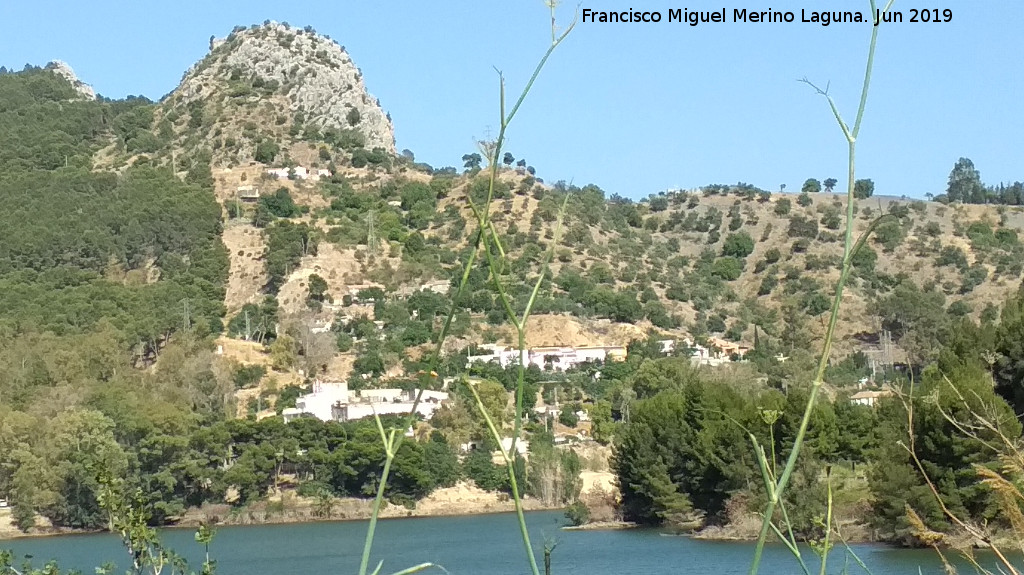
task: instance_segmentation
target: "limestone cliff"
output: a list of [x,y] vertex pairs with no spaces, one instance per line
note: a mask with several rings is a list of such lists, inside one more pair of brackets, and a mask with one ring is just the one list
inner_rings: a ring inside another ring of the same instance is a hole
[[62,61],[57,60],[49,63],[45,68],[51,71],[67,80],[72,86],[84,99],[95,100],[97,96],[93,88],[79,79],[69,65]]
[[[344,133],[346,138],[358,138],[366,149],[382,148],[391,155],[395,153],[393,126],[377,99],[368,93],[360,71],[342,46],[308,28],[303,30],[272,22],[260,26],[237,28],[225,39],[211,39],[209,54],[186,72],[179,86],[166,101],[181,114],[200,115],[190,121],[193,128],[210,128],[219,123],[222,133],[258,140],[270,137],[285,145],[289,139],[319,139],[308,136],[332,129]],[[198,130],[208,140],[219,132],[215,130]],[[250,145],[241,151],[252,154],[256,146]],[[234,123],[239,130],[226,129]],[[254,130],[260,135],[252,138]]]

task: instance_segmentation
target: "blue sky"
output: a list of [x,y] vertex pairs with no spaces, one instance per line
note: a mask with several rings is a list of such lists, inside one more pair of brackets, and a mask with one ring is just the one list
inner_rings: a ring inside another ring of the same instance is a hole
[[[826,83],[850,122],[855,114],[870,24],[736,23],[689,25],[663,22],[659,24],[580,24],[554,56],[510,131],[507,149],[536,167],[541,178],[597,184],[608,192],[636,198],[668,188],[743,181],[768,189],[798,189],[806,177],[845,179],[846,145],[824,101],[796,79]],[[459,165],[461,156],[474,149],[474,139],[495,135],[498,126],[496,67],[505,72],[510,94],[519,90],[549,42],[548,13],[540,0],[470,0],[204,1],[94,0],[80,3],[6,0],[0,18],[0,65],[18,68],[62,58],[102,94],[113,98],[138,93],[157,100],[175,88],[185,70],[207,52],[209,36],[224,37],[232,27],[271,19],[314,28],[343,44],[363,71],[369,89],[393,116],[399,149],[408,148],[433,166]],[[907,20],[910,8],[928,5],[953,10],[953,22],[882,25],[873,82],[858,149],[858,176],[874,179],[877,194],[918,196],[943,192],[950,169],[961,155],[972,158],[987,183],[1024,179],[1024,34],[1024,1],[932,0],[926,3],[895,0]],[[635,0],[593,0],[580,5],[595,10],[660,10],[666,19],[669,8],[731,11],[735,8],[793,10],[799,22],[801,10],[866,10],[867,0],[777,0],[759,5],[736,0],[674,2]],[[571,19],[572,3],[559,8],[563,23]]]

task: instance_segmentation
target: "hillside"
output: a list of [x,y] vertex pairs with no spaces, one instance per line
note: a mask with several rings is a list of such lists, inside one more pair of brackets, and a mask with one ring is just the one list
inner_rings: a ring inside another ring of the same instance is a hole
[[[340,307],[307,306],[308,279],[314,275],[327,282],[323,297],[341,300],[368,285],[380,285],[389,293],[407,293],[432,280],[451,280],[473,219],[464,195],[481,194],[484,183],[471,159],[465,172],[432,169],[395,154],[391,120],[367,92],[357,68],[342,46],[307,29],[267,22],[262,26],[236,28],[225,40],[212,40],[210,53],[186,73],[180,85],[134,127],[96,156],[97,165],[119,169],[147,151],[149,160],[165,166],[173,160],[180,176],[210,183],[226,214],[222,237],[231,261],[225,299],[228,321],[246,305],[259,305],[269,293],[292,324],[328,325]],[[538,307],[538,329],[531,334],[531,345],[625,344],[654,330],[669,338],[718,336],[752,346],[756,333],[784,354],[809,359],[838,274],[845,195],[822,192],[798,194],[769,193],[744,184],[652,195],[639,203],[606,194],[594,184],[578,188],[546,184],[513,160],[508,163],[492,208],[514,264],[510,281],[527,279],[547,246],[562,193],[572,192],[563,236]],[[1015,237],[1024,222],[1018,207],[953,204],[875,197],[858,201],[855,235],[882,213],[893,213],[899,221],[884,224],[860,255],[854,280],[843,307],[837,343],[839,357],[862,351],[882,360],[881,332],[889,331],[897,345],[884,361],[924,362],[940,333],[910,335],[913,318],[903,317],[907,299],[924,298],[932,307],[979,319],[989,304],[1002,301],[1018,287],[1022,249]],[[477,281],[468,300],[476,321],[497,320],[497,309],[486,285]],[[484,324],[471,337],[453,340],[452,349],[509,336]],[[298,167],[331,175],[318,178],[271,176],[268,170]],[[552,321],[569,329],[544,330],[544,317],[573,316]],[[399,350],[396,344],[387,372],[396,373]],[[334,365],[352,365],[360,346]],[[259,193],[258,203],[239,201],[242,193]],[[328,373],[331,378],[348,378],[349,373]]]
[[[383,453],[375,425],[367,420],[341,423],[302,418],[285,425],[279,415],[319,381],[346,381],[352,390],[448,385],[451,397],[435,416],[417,423],[386,497],[409,506],[468,477],[489,492],[510,489],[488,450],[461,449],[488,434],[474,397],[457,377],[471,375],[499,429],[512,429],[517,372],[492,364],[466,365],[482,344],[514,344],[495,281],[520,313],[549,254],[550,272],[540,284],[526,337],[527,347],[629,346],[625,361],[585,362],[564,373],[534,365],[521,376],[532,475],[543,480],[523,487],[550,506],[572,502],[574,478],[607,485],[609,444],[625,429],[637,446],[667,427],[655,422],[666,413],[701,413],[692,425],[711,427],[730,455],[721,467],[742,459],[748,441],[714,414],[757,426],[770,406],[785,412],[779,442],[796,427],[841,265],[846,198],[810,178],[801,194],[772,193],[743,183],[622,198],[591,185],[544,182],[525,161],[505,153],[488,207],[496,239],[494,273],[482,253],[468,274],[461,300],[454,295],[478,234],[474,211],[488,201],[488,173],[479,154],[465,154],[462,168],[433,168],[395,151],[393,127],[343,47],[311,30],[267,22],[211,42],[210,51],[163,101],[98,99],[63,63],[0,76],[0,194],[9,201],[0,213],[0,334],[0,495],[12,499],[20,528],[31,528],[38,513],[55,526],[94,527],[106,518],[96,504],[97,467],[125,477],[152,510],[154,523],[169,523],[208,503],[245,507],[288,489],[320,504],[373,492]],[[842,447],[822,442],[820,462],[868,462],[875,415],[846,400],[864,377],[879,385],[953,357],[976,363],[996,356],[994,328],[1003,304],[1017,292],[1024,269],[1024,207],[960,201],[1009,201],[1017,187],[985,188],[960,161],[942,202],[875,196],[869,179],[858,183],[853,235],[879,224],[854,261],[827,378],[821,428],[845,432]],[[749,470],[731,465],[728,484],[718,482],[701,510],[721,516],[735,491],[755,502]],[[706,346],[742,343],[751,353],[693,367],[686,342]],[[453,318],[438,365],[429,358],[450,310]],[[662,413],[657,399],[662,391],[687,392]],[[631,410],[649,415],[650,433],[629,424]],[[863,492],[866,479],[853,468],[845,479]],[[627,510],[645,521],[661,522],[641,505]],[[637,472],[657,457],[637,451]],[[579,458],[596,452],[584,477]],[[722,458],[708,442],[704,461]],[[722,408],[690,410],[690,400]],[[661,347],[666,338],[680,343],[673,352]],[[78,450],[78,437],[89,437],[90,449]]]

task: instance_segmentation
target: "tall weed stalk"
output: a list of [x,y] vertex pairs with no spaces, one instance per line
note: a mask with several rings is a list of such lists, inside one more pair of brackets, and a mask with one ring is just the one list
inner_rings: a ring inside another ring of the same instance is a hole
[[[942,407],[937,394],[918,400],[931,402],[938,408],[940,415],[956,429],[958,433],[983,445],[998,456],[998,465],[993,468],[977,463],[971,464],[981,483],[994,493],[994,507],[1008,524],[1007,535],[1000,537],[987,522],[978,522],[960,516],[949,507],[917,453],[915,423],[915,400],[913,386],[907,394],[898,394],[907,415],[907,441],[898,442],[907,452],[914,466],[921,476],[944,517],[963,534],[969,537],[950,539],[946,534],[932,530],[912,507],[906,506],[905,511],[914,536],[921,542],[932,547],[937,553],[947,573],[957,573],[943,551],[943,547],[951,547],[980,575],[992,575],[999,573],[1020,575],[1023,570],[1013,560],[1018,560],[1024,551],[1024,450],[1019,439],[1007,435],[1004,431],[1003,417],[974,391],[964,394],[956,384],[944,375],[945,382],[967,414],[960,418]],[[996,559],[996,570],[983,567],[975,554],[975,546],[986,547]]]
[[[463,298],[470,274],[482,249],[493,283],[509,322],[516,332],[520,355],[516,386],[516,408],[514,429],[509,450],[501,449],[506,465],[525,552],[533,575],[540,574],[525,520],[515,467],[516,442],[522,430],[522,411],[525,382],[525,352],[526,326],[534,303],[548,271],[555,246],[558,242],[565,206],[563,202],[556,233],[522,314],[517,314],[501,278],[505,268],[505,252],[491,218],[490,208],[498,178],[498,167],[507,129],[522,105],[551,55],[577,24],[576,17],[563,31],[559,32],[556,19],[557,0],[545,0],[550,13],[551,42],[513,106],[506,112],[505,84],[503,75],[499,72],[499,86],[500,128],[496,139],[485,146],[488,163],[488,193],[484,204],[479,204],[467,193],[467,202],[476,220],[477,229],[474,235],[473,248],[466,260],[455,297],[436,342],[430,361],[430,370],[423,378],[412,408],[401,428],[393,427],[386,430],[377,416],[375,418],[385,452],[385,459],[369,523],[358,575],[366,575],[377,523],[392,463],[404,437],[404,431],[414,425],[416,413],[426,383],[435,378],[444,343],[459,305]],[[501,434],[485,409],[475,389],[470,387],[494,440],[501,446]],[[438,566],[430,563],[424,563],[394,574],[403,575]],[[382,566],[380,562],[371,574],[378,575]]]
[[[785,465],[780,475],[772,473],[764,449],[752,435],[750,436],[755,448],[768,496],[761,527],[750,570],[751,575],[758,573],[765,543],[770,532],[774,531],[785,542],[806,572],[806,567],[801,559],[796,541],[783,535],[774,523],[776,508],[781,507],[782,497],[791,477],[804,442],[808,426],[822,386],[831,351],[844,289],[852,268],[853,257],[879,222],[877,219],[855,243],[853,237],[854,215],[855,163],[856,147],[868,96],[879,27],[873,25],[857,114],[852,128],[845,122],[828,90],[820,88],[806,79],[802,80],[825,98],[847,142],[848,148],[848,178],[844,249],[840,276],[837,282],[826,331],[822,350],[802,419]],[[825,573],[827,558],[827,548],[822,556],[821,572]],[[876,13],[876,0],[869,0],[871,15]],[[895,0],[889,0],[882,12],[887,12]],[[783,521],[789,523],[784,514]]]

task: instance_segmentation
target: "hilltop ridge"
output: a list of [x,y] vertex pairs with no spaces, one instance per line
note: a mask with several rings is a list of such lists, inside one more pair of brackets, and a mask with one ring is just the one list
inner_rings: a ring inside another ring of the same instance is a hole
[[213,144],[213,158],[225,163],[257,160],[266,163],[287,162],[293,145],[303,140],[327,141],[348,149],[361,148],[395,154],[394,131],[390,117],[366,88],[362,74],[344,47],[308,27],[300,29],[281,23],[268,21],[259,26],[237,27],[224,39],[211,39],[209,53],[186,72],[180,84],[162,103],[163,116],[172,120],[176,144],[187,151]]

